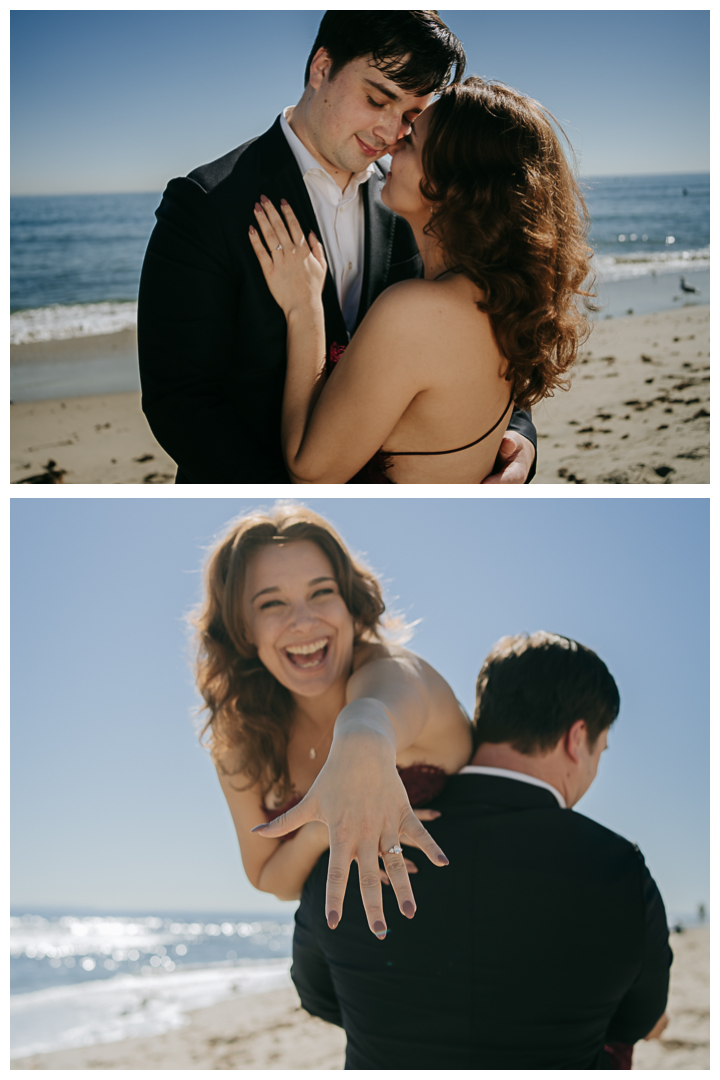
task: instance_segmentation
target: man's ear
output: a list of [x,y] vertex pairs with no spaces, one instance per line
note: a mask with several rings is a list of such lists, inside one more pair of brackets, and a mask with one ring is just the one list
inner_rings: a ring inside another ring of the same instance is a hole
[[309,83],[315,90],[319,89],[321,85],[329,79],[330,72],[332,68],[332,61],[325,47],[321,47],[316,53],[311,62],[309,74]]
[[583,756],[583,751],[587,746],[587,726],[583,718],[575,721],[567,731],[564,740],[564,748],[566,753],[576,765],[580,762]]

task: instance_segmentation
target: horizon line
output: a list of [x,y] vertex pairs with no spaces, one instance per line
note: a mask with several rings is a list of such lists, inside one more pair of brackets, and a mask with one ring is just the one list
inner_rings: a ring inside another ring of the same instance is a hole
[[[100,196],[107,195],[154,194],[163,193],[158,189],[126,189],[118,190],[55,192],[50,191],[26,193],[10,191],[10,198],[50,198]],[[586,174],[582,173],[577,175],[580,181],[598,178],[652,177],[667,176],[710,176],[710,168],[706,170],[694,171],[683,171],[679,170],[668,172],[663,171],[645,172],[629,172],[625,173],[615,172],[595,172]]]

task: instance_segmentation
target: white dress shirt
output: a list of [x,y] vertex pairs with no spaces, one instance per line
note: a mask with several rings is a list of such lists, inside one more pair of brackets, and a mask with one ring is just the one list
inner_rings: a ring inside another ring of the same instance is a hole
[[512,770],[493,767],[468,765],[460,770],[458,775],[467,774],[481,774],[501,777],[524,782],[547,789],[555,796],[561,808],[567,809],[566,801],[560,792],[550,784],[540,779],[530,775]]
[[360,188],[373,173],[382,174],[373,161],[363,172],[353,174],[344,192],[330,175],[315,159],[291,128],[287,118],[293,109],[287,107],[280,118],[281,127],[300,169],[315,212],[328,265],[336,285],[340,305],[348,332],[354,331],[357,320],[361,294],[364,258],[364,206]]

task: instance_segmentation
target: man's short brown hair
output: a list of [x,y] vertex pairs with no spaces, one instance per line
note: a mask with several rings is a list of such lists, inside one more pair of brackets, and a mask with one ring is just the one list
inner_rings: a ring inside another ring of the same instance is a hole
[[402,10],[330,10],[325,13],[306,65],[305,86],[309,82],[310,66],[318,50],[324,46],[332,61],[330,78],[334,78],[343,67],[356,58],[369,56],[376,68],[404,90],[420,96],[439,92],[448,85],[462,81],[466,59],[461,43],[433,10],[406,11]]
[[605,663],[590,649],[567,637],[543,631],[504,637],[498,641],[485,660],[477,680],[475,720],[475,743],[508,743],[520,753],[531,754],[553,749],[576,720],[585,720],[591,748],[601,733],[612,725],[618,714],[620,701],[617,686]]

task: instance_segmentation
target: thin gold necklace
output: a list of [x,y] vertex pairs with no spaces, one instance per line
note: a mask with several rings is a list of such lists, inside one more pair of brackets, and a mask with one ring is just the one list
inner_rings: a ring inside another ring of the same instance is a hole
[[[334,725],[335,721],[333,721],[328,730],[323,737],[318,745],[321,749],[322,748],[327,738],[328,733],[331,734],[334,730]],[[309,751],[309,758],[314,761],[317,757],[317,751],[315,747],[311,747]]]

